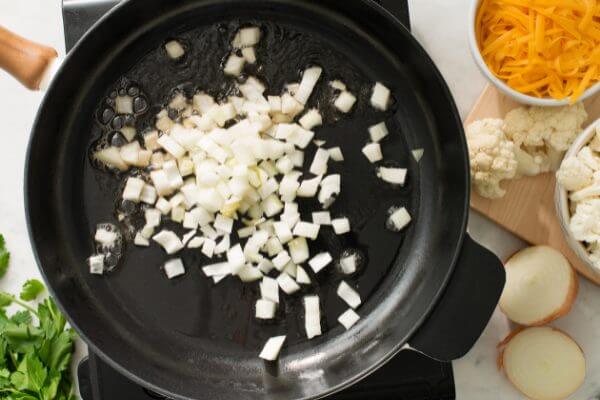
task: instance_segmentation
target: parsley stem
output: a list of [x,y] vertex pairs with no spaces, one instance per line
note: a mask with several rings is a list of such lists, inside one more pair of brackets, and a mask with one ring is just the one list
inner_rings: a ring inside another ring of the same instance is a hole
[[36,310],[25,302],[21,301],[14,296],[12,296],[12,301],[16,304],[26,309],[31,312],[35,315],[39,317],[37,310]]

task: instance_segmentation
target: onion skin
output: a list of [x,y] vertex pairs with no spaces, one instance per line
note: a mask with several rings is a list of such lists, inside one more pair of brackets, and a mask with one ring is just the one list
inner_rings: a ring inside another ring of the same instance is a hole
[[[546,317],[536,321],[525,323],[514,321],[513,322],[529,327],[537,327],[546,325],[568,314],[572,309],[579,292],[579,282],[578,275],[569,262],[570,270],[570,282],[568,294],[562,306],[550,315]],[[504,266],[515,256],[519,254],[522,250],[519,250],[506,259]],[[503,308],[499,302],[499,309],[512,321],[509,315]]]

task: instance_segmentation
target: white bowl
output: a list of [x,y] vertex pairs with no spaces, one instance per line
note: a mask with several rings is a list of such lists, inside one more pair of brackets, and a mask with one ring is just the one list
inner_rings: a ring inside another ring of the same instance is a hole
[[[473,56],[479,68],[488,79],[493,84],[506,95],[511,98],[520,103],[536,106],[543,106],[552,107],[568,105],[570,99],[559,100],[548,98],[539,98],[523,94],[510,87],[502,80],[498,78],[491,72],[480,53],[476,37],[475,21],[481,0],[471,0],[471,6],[469,12],[468,32],[469,38],[469,45]],[[584,92],[580,99],[582,101],[600,92],[600,81]]]
[[[582,243],[574,238],[569,227],[570,223],[571,214],[569,206],[568,192],[558,182],[555,189],[555,203],[557,215],[564,235],[569,245],[579,258],[586,264],[589,269],[597,274],[600,274],[600,268],[595,265],[592,261],[587,250]],[[600,125],[600,119],[591,125],[577,137],[566,154],[565,158],[578,155],[576,154],[591,141],[596,133],[596,126]]]

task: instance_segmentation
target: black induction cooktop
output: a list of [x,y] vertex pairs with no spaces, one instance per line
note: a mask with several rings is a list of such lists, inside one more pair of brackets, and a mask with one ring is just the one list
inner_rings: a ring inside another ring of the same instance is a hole
[[[413,351],[403,351],[382,368],[354,386],[328,398],[334,400],[352,400],[356,399],[375,400],[383,399],[404,400],[455,400],[454,382],[451,364],[438,362]],[[94,354],[90,353],[88,357],[79,364],[77,373],[82,400],[138,400],[167,399],[135,384],[115,371]],[[121,0],[63,0],[63,17],[65,32],[66,50],[70,50],[95,21],[117,4]],[[407,0],[376,0],[400,19],[410,29]]]

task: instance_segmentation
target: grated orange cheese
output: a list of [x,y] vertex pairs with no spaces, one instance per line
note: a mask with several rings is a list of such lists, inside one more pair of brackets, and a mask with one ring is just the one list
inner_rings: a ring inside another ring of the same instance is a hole
[[588,88],[600,81],[600,0],[482,0],[476,19],[476,36],[482,56],[492,72],[514,89],[522,93],[542,98],[568,99],[574,104]]

